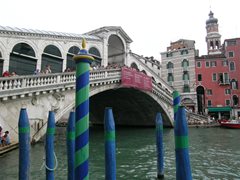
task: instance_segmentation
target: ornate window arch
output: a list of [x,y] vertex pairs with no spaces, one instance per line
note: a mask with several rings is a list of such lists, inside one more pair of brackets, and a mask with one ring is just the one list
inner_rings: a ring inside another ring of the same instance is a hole
[[166,68],[167,66],[167,70],[168,69],[174,68],[174,64],[172,62],[168,62]]

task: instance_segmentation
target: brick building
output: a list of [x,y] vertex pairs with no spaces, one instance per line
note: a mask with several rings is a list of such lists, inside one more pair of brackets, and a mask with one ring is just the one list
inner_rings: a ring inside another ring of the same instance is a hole
[[218,19],[214,18],[213,14],[210,10],[209,18],[206,22],[206,27],[207,33],[206,40],[208,51],[208,55],[204,55],[200,57],[196,57],[195,71],[196,73],[196,87],[198,107],[198,113],[208,113],[211,117],[215,117],[217,119],[222,119],[235,118],[240,116],[239,101],[239,97],[240,93],[238,89],[238,79],[240,79],[240,74],[238,73],[240,69],[240,38],[232,39],[228,39],[224,41],[223,45],[221,45],[221,36],[218,30]]
[[162,78],[178,91],[180,92],[181,96],[182,104],[200,114],[208,114],[216,119],[240,118],[240,110],[239,101],[240,91],[238,88],[238,82],[240,79],[240,38],[226,39],[222,45],[221,40],[221,35],[219,32],[218,23],[218,19],[214,17],[214,13],[210,10],[209,17],[206,22],[206,33],[207,55],[198,56],[198,52],[195,48],[195,41],[191,40],[181,39],[173,43],[172,41],[166,52],[162,52],[161,55],[162,66],[161,73]]

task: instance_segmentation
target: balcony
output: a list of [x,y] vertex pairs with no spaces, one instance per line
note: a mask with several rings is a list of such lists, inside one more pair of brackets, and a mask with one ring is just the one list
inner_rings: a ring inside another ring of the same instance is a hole
[[221,80],[221,78],[218,82],[220,86],[229,85],[230,85],[230,80],[229,79]]

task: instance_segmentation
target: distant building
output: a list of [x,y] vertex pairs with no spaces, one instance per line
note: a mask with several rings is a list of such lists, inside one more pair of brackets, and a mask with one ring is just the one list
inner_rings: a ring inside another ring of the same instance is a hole
[[196,83],[195,74],[195,56],[198,56],[198,50],[195,49],[195,41],[191,40],[181,39],[179,40],[171,43],[169,47],[167,47],[167,51],[161,53],[161,59],[162,63],[161,76],[165,81],[179,92],[181,96],[182,104],[184,105],[193,111],[197,110],[197,98],[195,88],[195,81]]
[[207,114],[216,119],[240,118],[240,111],[239,100],[240,92],[238,83],[240,79],[240,38],[226,39],[222,45],[221,42],[221,35],[218,28],[218,19],[214,17],[214,13],[210,10],[209,17],[206,22],[206,31],[207,55],[198,56],[198,52],[195,48],[195,41],[191,40],[181,39],[173,43],[172,41],[166,52],[162,52],[161,55],[162,66],[161,73],[162,78],[178,91],[180,92],[181,96],[182,104],[200,114]]
[[206,39],[208,51],[208,55],[204,55],[200,57],[196,57],[196,87],[198,106],[198,113],[206,113],[213,117],[217,119],[235,118],[240,116],[239,101],[239,97],[240,93],[238,89],[238,81],[240,78],[240,74],[238,73],[240,69],[240,38],[232,39],[226,39],[221,47],[221,36],[218,30],[218,19],[214,18],[212,10],[209,12],[209,18],[206,22],[206,26],[207,34]]

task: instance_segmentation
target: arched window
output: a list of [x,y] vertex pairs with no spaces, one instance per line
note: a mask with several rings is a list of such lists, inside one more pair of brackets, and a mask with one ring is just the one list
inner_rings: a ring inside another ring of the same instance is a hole
[[234,71],[235,69],[235,63],[234,62],[230,62],[230,71]]
[[183,80],[189,80],[189,73],[188,72],[184,72],[183,76]]
[[35,56],[35,53],[33,49],[29,44],[23,43],[17,43],[13,48],[11,54],[10,52],[9,70],[10,73],[14,72],[19,75],[26,75],[33,74],[36,69],[37,60]]
[[236,106],[238,105],[239,101],[239,99],[237,95],[233,95],[232,99],[233,97],[233,105]]
[[214,42],[216,43],[216,48],[219,49],[219,41]]
[[183,91],[184,93],[189,92],[190,92],[190,89],[189,85],[184,85],[183,87]]
[[123,42],[120,37],[119,37],[116,35],[110,35],[109,39],[108,40],[108,63],[109,65],[114,64],[123,65],[125,60],[125,48]]
[[72,46],[68,51],[67,56],[67,64],[66,68],[67,67],[66,69],[70,69],[70,71],[74,71],[76,67],[75,62],[73,59],[73,56],[79,53],[80,49],[80,48],[76,46]]
[[173,75],[172,74],[168,74],[167,82],[168,81],[169,82],[173,82],[174,80]]
[[101,66],[101,63],[102,59],[100,53],[98,49],[94,47],[91,47],[89,50],[89,54],[91,54],[94,58],[96,60],[93,61],[91,66]]
[[189,61],[185,59],[182,61],[182,67],[188,67],[189,65]]
[[233,79],[231,81],[231,85],[232,89],[238,89],[238,84],[237,80]]
[[167,65],[167,69],[175,68],[174,67],[174,66],[172,62],[168,62]]
[[42,61],[41,70],[44,71],[46,67],[46,66],[50,65],[51,67],[51,72],[53,73],[62,72],[63,59],[60,51],[56,46],[52,45],[48,45],[44,50],[43,54],[42,55]]
[[214,46],[213,41],[210,41],[210,49],[214,49]]
[[137,70],[139,70],[137,65],[135,64],[137,63],[132,63],[130,67],[133,68]]

